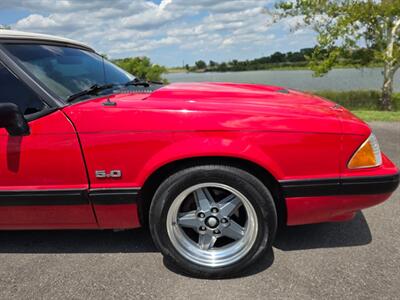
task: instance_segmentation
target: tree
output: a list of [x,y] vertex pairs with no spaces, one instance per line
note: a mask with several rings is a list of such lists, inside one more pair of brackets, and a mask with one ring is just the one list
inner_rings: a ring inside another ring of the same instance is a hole
[[218,67],[218,63],[212,60],[209,61],[209,66],[212,68],[216,67],[217,65]]
[[196,68],[199,69],[204,69],[208,66],[207,65],[203,60],[198,60],[200,61],[196,61],[195,64]]
[[7,25],[4,25],[0,24],[0,29],[11,30],[11,26]]
[[362,62],[366,64],[374,60],[382,61],[384,65],[382,93],[380,101],[382,109],[389,110],[393,109],[392,100],[394,75],[400,66],[400,0],[292,0],[290,1],[282,1],[276,4],[277,11],[274,12],[281,18],[301,16],[305,26],[310,26],[318,33],[317,45],[309,58],[310,64],[316,75],[322,75],[328,72],[342,55],[346,51],[358,49],[363,44],[372,56],[362,55]]
[[219,63],[218,70],[218,71],[222,72],[226,72],[228,69],[228,67],[226,63],[224,62],[220,64]]
[[284,54],[280,52],[276,52],[270,56],[271,58],[271,62],[273,63],[277,63],[285,61],[285,54]]
[[132,58],[117,59],[113,62],[128,72],[134,75],[139,79],[155,81],[162,81],[162,74],[166,72],[166,68],[162,66],[156,64],[152,64],[148,57],[136,57]]

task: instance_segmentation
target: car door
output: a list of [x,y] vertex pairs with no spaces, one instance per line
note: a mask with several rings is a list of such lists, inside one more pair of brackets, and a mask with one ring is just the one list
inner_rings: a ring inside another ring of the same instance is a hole
[[92,228],[96,226],[95,218],[87,196],[88,182],[85,166],[78,138],[72,124],[62,111],[51,109],[43,102],[37,94],[0,62],[0,103],[15,103],[29,121],[30,134],[23,136],[11,136],[6,129],[0,127],[0,229]]

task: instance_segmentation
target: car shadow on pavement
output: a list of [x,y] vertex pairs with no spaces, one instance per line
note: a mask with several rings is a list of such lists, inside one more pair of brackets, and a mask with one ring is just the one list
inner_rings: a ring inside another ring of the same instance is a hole
[[0,231],[0,253],[135,253],[158,252],[147,229],[137,229],[133,230],[120,231],[104,230],[71,230],[39,231]]
[[[147,229],[134,229],[136,230],[119,231],[115,232],[111,230],[98,231],[94,230],[71,230],[49,231],[0,231],[0,253],[56,254],[61,253],[139,253],[158,252]],[[359,212],[352,221],[340,223],[327,223],[288,227],[281,229],[278,233],[274,244],[274,248],[285,251],[299,250],[321,248],[346,247],[365,245],[372,241],[371,232],[363,214]],[[269,268],[274,262],[274,250],[270,249],[258,262],[235,277],[245,277],[262,272]],[[171,271],[179,274],[186,275],[174,265],[164,259],[164,265]]]
[[274,244],[275,248],[285,251],[300,250],[322,248],[347,247],[364,245],[369,244],[372,240],[372,236],[367,222],[362,212],[358,212],[352,220],[344,222],[315,224],[296,226],[287,226],[279,231]]

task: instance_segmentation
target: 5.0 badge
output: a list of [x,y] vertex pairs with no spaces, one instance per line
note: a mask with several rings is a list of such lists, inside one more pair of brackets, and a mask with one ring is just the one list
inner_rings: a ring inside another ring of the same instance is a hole
[[97,170],[95,173],[96,178],[120,178],[122,177],[122,173],[121,170],[112,170],[109,172],[108,172],[105,170]]

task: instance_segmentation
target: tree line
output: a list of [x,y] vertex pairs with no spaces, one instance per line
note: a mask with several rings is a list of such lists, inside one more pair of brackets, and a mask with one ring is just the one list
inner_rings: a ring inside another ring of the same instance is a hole
[[[197,71],[216,72],[262,70],[285,67],[304,67],[308,66],[309,59],[313,54],[316,48],[305,48],[298,51],[284,53],[280,52],[276,52],[270,55],[250,60],[239,60],[235,59],[227,62],[223,62],[219,63],[212,60],[207,63],[203,60],[197,60],[193,66],[185,65],[186,70],[195,72]],[[371,50],[366,48],[360,48],[358,49],[342,51],[340,59],[338,59],[337,65],[344,66],[357,66],[368,65],[372,63],[380,63],[379,59],[371,61],[373,54]]]

